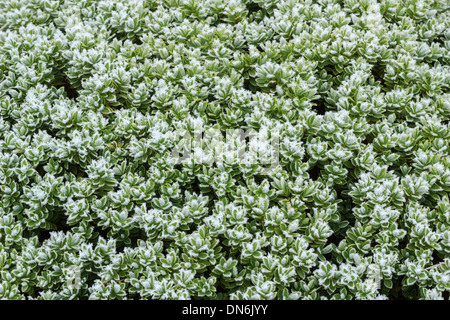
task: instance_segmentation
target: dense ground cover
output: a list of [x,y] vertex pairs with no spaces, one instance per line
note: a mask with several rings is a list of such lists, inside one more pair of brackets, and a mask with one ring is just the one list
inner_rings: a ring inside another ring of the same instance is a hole
[[[448,0],[322,0],[0,0],[0,299],[444,299],[450,290],[450,163],[449,159],[450,75],[450,15]],[[203,141],[189,140],[192,152],[203,155],[179,161],[173,155],[180,141],[180,132],[203,133]],[[219,137],[231,129],[255,131],[257,139],[232,140],[232,148]],[[258,154],[273,150],[275,162],[268,170]],[[245,158],[235,157],[240,149]]]

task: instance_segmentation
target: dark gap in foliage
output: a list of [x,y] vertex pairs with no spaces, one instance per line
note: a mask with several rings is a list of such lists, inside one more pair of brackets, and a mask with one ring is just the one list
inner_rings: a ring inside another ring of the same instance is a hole
[[61,231],[65,234],[71,230],[72,226],[68,225],[66,217],[63,212],[62,208],[57,207],[49,209],[49,216],[47,220],[52,226],[50,229],[44,229],[40,228],[36,230],[36,234],[38,238],[41,243],[46,240],[50,239],[50,232],[57,232]]
[[248,4],[247,3],[248,16],[261,10],[261,9],[257,3],[252,2]]
[[392,288],[389,292],[388,297],[389,295],[389,300],[411,300],[411,299],[415,300],[419,299],[419,291],[417,287],[418,286],[405,287],[402,282],[405,277],[406,276],[402,275],[400,276],[392,279],[393,284]]
[[317,164],[315,165],[308,171],[309,175],[312,180],[317,181],[318,178],[320,174],[320,170],[321,171]]
[[229,289],[226,288],[219,282],[218,286],[216,288],[216,293],[219,295],[224,295],[228,296],[230,292]]
[[61,214],[60,218],[57,224],[57,231],[64,231],[62,232],[66,233],[72,230],[72,226],[67,223],[67,221],[66,217],[62,214]]
[[343,80],[345,80],[345,75],[343,75],[343,72],[340,68],[340,72],[333,64],[326,64],[322,69],[326,71],[331,77],[330,81],[333,89],[335,89],[340,86]]
[[243,88],[254,93],[257,91],[257,88],[252,85],[251,86],[250,79],[244,79],[243,84]]
[[65,76],[61,79],[55,84],[53,84],[54,87],[58,89],[63,88],[65,92],[67,97],[76,101],[79,96],[78,92],[77,91],[73,85],[71,84],[70,83],[66,76]]
[[362,140],[362,143],[367,145],[371,144],[374,138],[374,136],[370,134],[369,134],[364,138],[366,139]]
[[40,163],[40,164],[37,165],[35,169],[42,178],[45,176],[46,172],[44,169],[44,165]]
[[199,184],[200,186],[200,182],[197,176],[196,176],[193,183],[190,184],[191,190],[197,194],[202,194],[201,190]]
[[[79,163],[75,163],[66,161],[66,165],[63,164],[60,166],[64,168],[66,173],[74,175],[77,178],[87,177],[87,175],[84,169]],[[67,165],[67,170],[66,168]]]
[[[325,247],[331,244],[338,246],[339,244],[343,239],[343,238],[336,235],[336,233],[333,233],[329,238],[328,236],[328,240],[325,246]],[[328,253],[331,254],[331,253],[332,252]]]
[[393,286],[389,294],[390,300],[408,300],[403,294],[403,287],[402,282],[404,278],[404,276],[402,275],[400,276],[392,279],[393,283]]
[[39,242],[42,243],[50,238],[50,232],[54,230],[37,229],[39,230],[36,230],[36,234],[38,237]]
[[[349,222],[349,225],[355,223],[356,219],[352,212],[352,209],[354,206],[352,199],[350,196],[338,196],[338,198],[342,200],[342,201],[338,209],[341,214],[341,221],[345,220]],[[348,227],[344,228],[347,229]]]
[[143,43],[140,37],[136,37],[131,41],[135,44],[138,45],[142,45]]
[[144,241],[144,242],[148,240],[148,238],[146,234],[143,230],[138,228],[133,228],[135,229],[130,230],[130,237],[131,243],[129,246],[129,247],[134,248],[138,247],[138,241],[140,240]]
[[326,109],[325,102],[322,97],[320,100],[319,98],[313,107],[312,107],[316,112],[316,113],[320,115],[324,115],[325,114],[327,110]]
[[337,198],[343,201],[338,205],[338,212],[340,213],[341,217],[340,221],[342,222],[346,221],[348,222],[347,226],[341,228],[336,232],[336,236],[341,236],[343,240],[346,236],[346,233],[350,226],[354,226],[356,219],[352,212],[352,209],[354,206],[352,197],[348,194],[350,191],[347,186],[345,187],[339,187],[335,188],[337,194]]
[[106,240],[108,239],[108,229],[104,229],[100,226],[99,226],[94,223],[93,225],[94,225],[93,233],[97,235],[93,238],[96,238],[98,241],[98,237],[100,236]]
[[215,101],[214,95],[210,93],[207,98],[208,102],[212,102]]
[[443,262],[443,260],[439,257],[437,252],[435,251],[433,251],[432,258],[433,258],[432,262],[434,266],[435,266]]
[[[43,129],[48,133],[46,134],[48,134],[53,137],[58,137],[58,134],[59,130],[57,129],[53,129],[49,127],[47,127]],[[54,160],[56,160],[55,158]]]
[[119,253],[123,253],[125,248],[129,246],[127,245],[122,241],[120,240],[122,239],[116,239],[116,252]]
[[385,85],[385,81],[383,77],[383,73],[382,68],[383,70],[384,66],[382,67],[375,66],[371,69],[371,73],[373,77],[375,80],[376,81],[380,82],[381,86],[384,87]]

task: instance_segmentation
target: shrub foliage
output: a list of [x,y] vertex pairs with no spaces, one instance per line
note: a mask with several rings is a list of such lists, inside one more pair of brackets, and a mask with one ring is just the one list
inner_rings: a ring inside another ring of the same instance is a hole
[[[450,129],[450,14],[447,1],[429,0],[0,0],[0,299],[445,299],[450,289]],[[271,174],[265,174],[261,164],[242,161],[209,164],[199,161],[176,162],[171,155],[178,130],[192,131],[199,127],[220,130],[240,128],[268,136],[279,131],[279,163]]]

